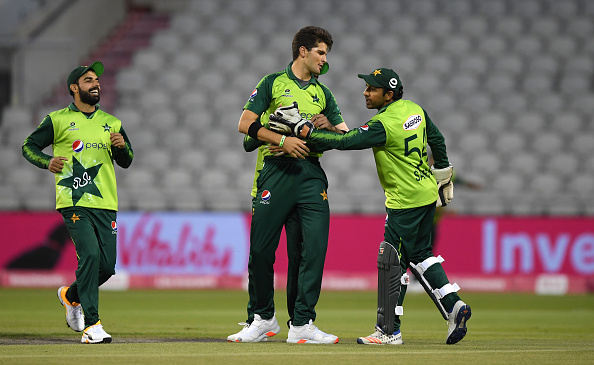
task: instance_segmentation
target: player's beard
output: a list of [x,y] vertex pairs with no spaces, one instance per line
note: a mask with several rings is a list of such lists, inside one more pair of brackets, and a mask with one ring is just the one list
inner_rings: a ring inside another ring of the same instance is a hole
[[[93,88],[88,91],[89,92],[81,90],[80,90],[79,94],[81,102],[93,106],[97,104],[100,100],[100,92],[98,88]],[[99,92],[97,96],[95,96],[90,93],[93,90],[98,90]]]

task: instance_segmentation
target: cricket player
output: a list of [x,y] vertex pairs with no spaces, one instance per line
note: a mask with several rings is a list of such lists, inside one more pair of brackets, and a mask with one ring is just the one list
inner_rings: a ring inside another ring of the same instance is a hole
[[[285,70],[267,75],[261,80],[245,105],[238,127],[239,132],[267,143],[260,148],[263,158],[263,167],[257,179],[257,193],[253,204],[248,267],[249,289],[248,318],[241,331],[228,337],[228,342],[260,342],[281,332],[275,316],[273,266],[282,228],[293,214],[298,214],[301,224],[302,244],[300,248],[301,261],[298,270],[297,289],[293,317],[290,321],[287,343],[338,343],[338,337],[321,331],[312,323],[316,320],[315,306],[319,298],[328,240],[329,220],[329,210],[327,194],[328,182],[319,162],[320,153],[310,153],[304,142],[298,138],[279,134],[264,128],[268,121],[268,115],[283,106],[289,106],[296,101],[302,106],[301,111],[306,120],[317,114],[323,114],[334,127],[346,128],[335,99],[329,89],[318,81],[316,77],[328,70],[326,57],[333,44],[331,34],[322,28],[310,26],[301,29],[294,36],[292,46],[293,60]],[[279,146],[283,153],[282,157],[268,150],[268,144]]]
[[[403,87],[400,78],[391,68],[377,68],[370,75],[358,74],[366,83],[364,94],[367,109],[378,109],[377,114],[363,126],[343,134],[313,129],[313,125],[302,118],[298,112],[280,109],[270,116],[270,128],[280,133],[293,133],[307,139],[309,148],[316,151],[329,149],[350,150],[372,148],[380,182],[385,192],[387,213],[384,238],[378,249],[378,305],[375,332],[369,336],[357,338],[359,344],[388,344],[397,345],[403,343],[400,328],[400,317],[403,313],[402,304],[408,282],[406,272],[409,267],[449,323],[446,344],[455,344],[465,336],[467,331],[466,323],[471,316],[471,308],[458,297],[459,285],[450,283],[442,266],[443,258],[433,256],[431,244],[432,224],[436,206],[446,206],[453,199],[452,168],[448,160],[444,138],[423,108],[411,101],[402,99]],[[435,162],[430,169],[427,157],[427,142],[431,148]]]
[[[99,315],[99,287],[115,274],[117,231],[117,217],[118,202],[114,162],[127,169],[133,160],[133,149],[119,119],[99,109],[100,94],[101,90],[99,78],[104,72],[103,63],[96,61],[89,65],[76,67],[67,77],[67,87],[74,100],[68,107],[49,113],[34,132],[27,137],[22,148],[23,156],[37,167],[46,169],[55,174],[56,208],[62,215],[76,249],[78,264],[75,281],[69,287],[65,286],[58,289],[57,295],[60,302],[66,309],[66,320],[69,327],[78,332],[83,332],[81,343],[109,343],[113,339],[103,328]],[[54,156],[43,153],[43,149],[51,145]]]

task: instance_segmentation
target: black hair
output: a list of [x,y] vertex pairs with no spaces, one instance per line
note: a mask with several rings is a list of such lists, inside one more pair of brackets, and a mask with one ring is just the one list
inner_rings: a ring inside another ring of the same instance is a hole
[[298,31],[295,35],[293,39],[292,46],[293,60],[297,59],[299,55],[299,50],[301,46],[304,46],[308,51],[317,46],[321,42],[325,43],[328,48],[329,53],[331,49],[333,44],[332,35],[326,30],[322,28],[314,26],[306,26]]

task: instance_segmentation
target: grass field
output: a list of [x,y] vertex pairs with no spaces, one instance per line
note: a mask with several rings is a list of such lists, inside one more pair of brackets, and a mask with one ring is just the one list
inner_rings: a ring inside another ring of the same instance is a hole
[[466,302],[471,305],[473,313],[466,338],[457,345],[445,345],[447,325],[426,294],[407,294],[402,331],[405,344],[401,346],[366,346],[356,344],[356,337],[372,333],[375,320],[376,292],[346,292],[324,291],[317,306],[318,318],[316,324],[323,330],[339,336],[341,343],[334,345],[299,345],[286,343],[287,329],[283,324],[287,319],[284,292],[276,292],[277,317],[283,328],[281,333],[267,343],[246,344],[225,342],[227,336],[242,329],[237,323],[245,320],[246,291],[172,291],[140,290],[120,292],[102,291],[100,297],[101,319],[106,330],[114,339],[111,344],[91,345],[80,344],[80,335],[66,328],[63,309],[59,304],[53,289],[14,289],[0,288],[0,364],[62,364],[78,362],[104,364],[201,364],[372,364],[384,363],[427,364],[559,364],[594,364],[594,296],[542,296],[515,294],[496,294],[462,293]]

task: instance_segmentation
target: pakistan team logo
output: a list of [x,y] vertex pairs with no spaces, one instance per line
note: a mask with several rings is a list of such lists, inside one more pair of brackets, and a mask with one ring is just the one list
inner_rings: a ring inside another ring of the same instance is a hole
[[73,156],[73,172],[72,176],[62,179],[57,185],[63,186],[72,189],[72,195],[73,205],[75,206],[85,193],[97,196],[102,198],[102,194],[94,183],[96,177],[102,164],[101,164],[88,168],[83,167],[77,159]]

